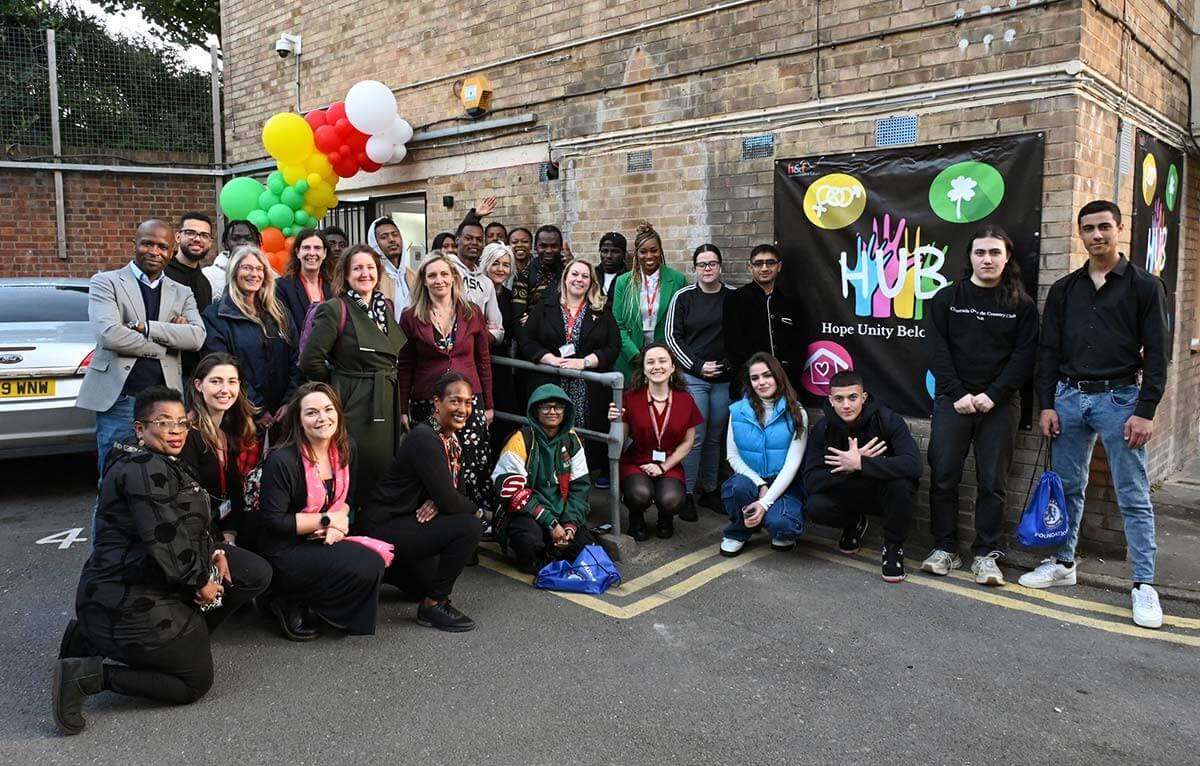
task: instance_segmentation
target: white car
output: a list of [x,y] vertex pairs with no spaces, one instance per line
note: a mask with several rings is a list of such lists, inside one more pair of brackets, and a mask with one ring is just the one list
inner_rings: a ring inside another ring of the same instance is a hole
[[88,280],[65,278],[0,278],[0,458],[8,458],[95,451],[95,414],[74,406],[84,376],[96,343],[88,319]]

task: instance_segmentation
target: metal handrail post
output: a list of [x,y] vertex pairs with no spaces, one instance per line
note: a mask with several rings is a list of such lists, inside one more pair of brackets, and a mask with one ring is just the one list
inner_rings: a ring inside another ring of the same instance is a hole
[[[623,430],[618,423],[611,422],[607,433],[580,428],[574,430],[583,438],[605,442],[608,447],[608,456],[610,479],[609,494],[612,530],[613,535],[621,534],[620,505],[619,461],[624,441]],[[623,405],[624,376],[617,372],[599,372],[570,370],[501,356],[492,356],[493,363],[521,370],[562,377],[576,378],[604,384],[613,391],[613,403],[620,409]],[[497,410],[494,414],[496,418],[504,421],[523,424],[528,422],[524,413],[506,413]]]

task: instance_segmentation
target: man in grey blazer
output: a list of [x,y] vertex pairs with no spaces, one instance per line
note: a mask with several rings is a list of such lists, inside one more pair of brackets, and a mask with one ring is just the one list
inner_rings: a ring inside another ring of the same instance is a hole
[[173,253],[172,227],[162,220],[144,220],[135,233],[133,259],[126,267],[93,275],[89,290],[89,320],[98,342],[77,399],[77,406],[95,411],[99,471],[102,478],[107,455],[114,443],[133,440],[133,410],[135,395],[151,385],[166,385],[182,391],[181,352],[201,349],[206,333],[191,289],[162,275],[163,269]]

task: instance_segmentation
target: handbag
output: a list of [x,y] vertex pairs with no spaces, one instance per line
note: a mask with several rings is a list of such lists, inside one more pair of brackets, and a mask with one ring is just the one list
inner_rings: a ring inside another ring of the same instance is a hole
[[[1043,471],[1030,500],[1027,492],[1028,504],[1016,528],[1016,532],[1019,543],[1026,548],[1035,548],[1057,546],[1067,538],[1070,532],[1070,524],[1067,517],[1065,495],[1061,479],[1052,469],[1052,444],[1047,451],[1046,460],[1043,464]],[[1039,459],[1047,439],[1039,448]],[[1032,475],[1029,487],[1033,487]]]
[[621,581],[621,576],[615,565],[601,546],[593,544],[585,546],[572,563],[562,560],[550,562],[538,572],[535,582],[536,587],[551,590],[598,595]]

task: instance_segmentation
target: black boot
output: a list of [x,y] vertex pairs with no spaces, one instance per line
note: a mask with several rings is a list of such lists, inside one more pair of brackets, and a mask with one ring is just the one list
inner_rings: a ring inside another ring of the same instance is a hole
[[656,536],[661,539],[668,539],[672,537],[674,533],[673,519],[672,515],[667,514],[660,512],[657,522]]
[[645,524],[643,516],[643,512],[630,510],[629,515],[628,533],[635,541],[642,542],[648,540],[650,536]]
[[721,499],[719,492],[715,490],[706,490],[699,493],[696,502],[700,505],[709,509],[715,513],[723,516],[727,516],[727,512]]
[[63,733],[69,735],[77,735],[85,729],[86,722],[82,714],[82,708],[86,697],[100,693],[104,687],[103,657],[86,657],[84,658],[68,658],[57,660],[53,670],[52,683],[52,711],[55,722]]
[[305,622],[305,611],[303,607],[290,605],[279,599],[274,599],[270,605],[270,611],[277,619],[284,637],[292,641],[303,642],[315,639],[320,636],[320,630]]
[[679,512],[679,518],[683,521],[690,522],[694,522],[698,521],[698,516],[692,495],[687,494],[683,506]]

